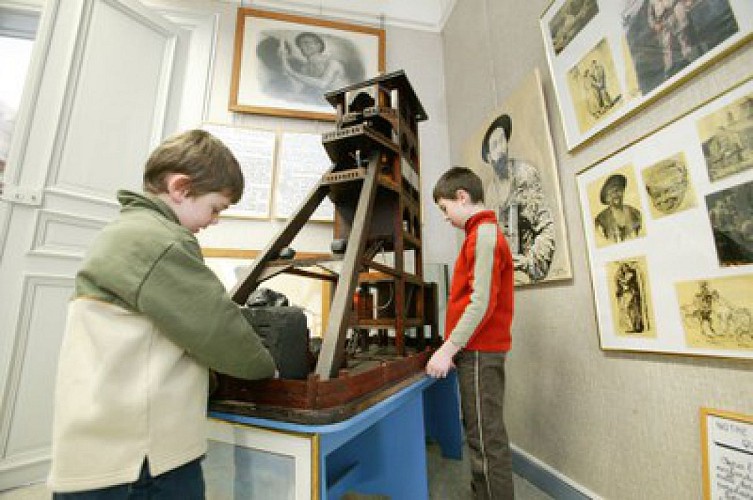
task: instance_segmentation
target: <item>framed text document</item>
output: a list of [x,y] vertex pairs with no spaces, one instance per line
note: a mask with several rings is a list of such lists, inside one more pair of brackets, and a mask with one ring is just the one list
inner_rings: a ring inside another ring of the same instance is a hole
[[221,140],[233,153],[240,164],[245,180],[244,191],[240,201],[223,212],[223,216],[268,219],[270,214],[276,133],[272,131],[213,124],[205,124],[201,127]]
[[701,407],[701,442],[703,457],[703,472],[704,496],[705,500],[736,498],[753,498],[753,415],[744,415]]
[[[323,175],[331,167],[331,162],[322,144],[321,134],[283,132],[281,137],[276,184],[275,190],[274,217],[286,219],[293,215],[301,204],[306,200]],[[329,199],[325,198],[309,220],[316,221],[332,221],[334,216],[334,206]]]

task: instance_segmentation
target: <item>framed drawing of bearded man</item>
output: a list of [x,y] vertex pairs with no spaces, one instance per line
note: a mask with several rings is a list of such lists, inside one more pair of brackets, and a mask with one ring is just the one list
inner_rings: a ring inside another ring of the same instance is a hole
[[485,205],[496,211],[500,225],[506,237],[514,258],[516,286],[572,278],[569,251],[556,167],[539,74],[534,71],[504,103],[493,111],[466,143],[464,150],[464,164],[479,175],[484,185]]

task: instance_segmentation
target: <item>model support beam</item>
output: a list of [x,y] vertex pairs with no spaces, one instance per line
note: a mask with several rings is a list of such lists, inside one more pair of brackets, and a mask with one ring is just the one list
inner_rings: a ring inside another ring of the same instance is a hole
[[368,161],[366,172],[359,198],[340,273],[340,278],[334,293],[328,322],[323,339],[322,347],[315,372],[324,380],[334,377],[344,361],[344,351],[352,306],[353,298],[356,288],[366,246],[366,237],[376,195],[379,169],[379,152],[375,152]]

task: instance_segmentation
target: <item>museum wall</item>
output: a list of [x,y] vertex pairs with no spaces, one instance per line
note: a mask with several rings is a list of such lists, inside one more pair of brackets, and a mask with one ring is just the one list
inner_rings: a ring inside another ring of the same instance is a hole
[[701,406],[753,415],[753,362],[740,360],[604,350],[600,349],[590,274],[576,182],[576,173],[667,121],[678,116],[749,76],[753,63],[753,48],[750,43],[715,63],[634,115],[571,154],[567,150],[538,20],[551,1],[465,0],[457,3],[443,30],[447,116],[452,163],[461,163],[464,146],[476,129],[489,120],[508,95],[535,69],[540,71],[558,168],[572,264],[573,279],[517,288],[512,351],[507,366],[506,422],[513,445],[592,494],[611,499],[658,498],[702,498],[702,463],[699,412]]
[[[386,24],[386,71],[404,70],[429,117],[428,121],[419,125],[422,159],[422,183],[430,186],[449,162],[441,38],[439,33],[390,26]],[[217,35],[211,83],[211,94],[207,109],[207,122],[288,132],[322,133],[333,129],[334,123],[238,113],[228,111],[237,3],[201,0],[153,0],[147,3],[158,8],[170,10],[217,14]],[[221,223],[202,232],[199,237],[203,247],[261,250],[284,225],[283,219],[257,220],[224,218]],[[332,234],[332,225],[327,223],[310,223],[298,236],[292,245],[297,251],[328,252]],[[428,197],[424,199],[424,212],[425,234],[433,234],[440,242],[444,233],[449,231]],[[442,244],[425,249],[424,262],[450,262],[454,257],[454,249]],[[374,26],[379,26],[379,20],[374,18]]]
[[[81,157],[106,165],[114,157],[123,162],[120,149],[110,143],[117,128],[106,138],[106,152],[86,147],[90,136],[99,145],[101,124],[115,123],[117,117],[127,115],[128,103],[139,102],[147,107],[144,95],[155,93],[153,84],[148,92],[141,89],[139,99],[124,99],[113,102],[113,119],[90,119],[100,117],[100,109],[90,115],[85,110],[77,115],[77,121],[68,116],[73,89],[85,93],[92,88],[79,83],[95,84],[99,71],[78,71],[87,67],[86,55],[106,61],[102,55],[117,49],[112,44],[95,44],[90,52],[85,41],[73,44],[78,20],[89,28],[91,19],[116,19],[117,34],[121,27],[116,18],[108,17],[112,11],[119,11],[121,3],[130,4],[117,15],[133,16],[131,7],[138,11],[137,2],[63,2],[61,10],[48,11],[44,28],[51,27],[53,18],[60,21],[61,44],[39,45],[31,81],[43,89],[38,94],[27,94],[29,133],[22,136],[24,146],[28,143],[30,152],[45,155],[47,144],[57,152],[43,161],[30,161],[18,167],[22,174],[18,186],[23,186],[22,201],[10,206],[6,200],[0,205],[0,240],[9,242],[0,251],[3,252],[3,284],[11,283],[7,297],[3,288],[3,314],[0,341],[0,490],[45,478],[52,420],[52,378],[64,323],[65,307],[71,293],[72,279],[85,248],[107,219],[117,212],[114,203],[106,203],[107,192],[114,194],[115,187],[137,186],[140,175],[129,168],[96,170],[97,175],[87,175],[87,161],[77,161],[75,154],[67,164],[75,180],[65,181],[59,158],[76,148],[67,149],[68,139],[62,140],[57,132],[58,125],[66,129],[65,135],[82,138],[77,151],[89,151]],[[188,127],[200,127],[203,108],[207,108],[205,122],[288,132],[322,133],[334,129],[334,123],[278,118],[227,112],[237,5],[242,2],[213,0],[146,0],[144,3],[171,16],[181,25],[194,27],[184,35],[193,37],[188,83],[193,99],[184,99],[179,112],[170,107],[165,124],[180,123]],[[386,25],[387,71],[404,69],[431,119],[419,128],[427,177],[431,177],[433,169],[442,168],[450,161],[445,108],[441,34]],[[222,218],[221,223],[200,234],[200,243],[207,249],[262,250],[282,226],[283,221]],[[328,251],[332,237],[332,224],[311,223],[293,245],[299,251]],[[426,207],[425,227],[437,241],[448,241],[445,233],[450,231],[430,205]],[[42,0],[0,1],[1,7],[36,12],[59,4]],[[434,244],[423,262],[450,261],[456,249]],[[233,261],[219,269],[232,279],[240,265]],[[41,204],[42,191],[51,186],[65,186],[52,196],[45,195],[43,207]],[[55,240],[52,251],[36,239],[40,234]],[[321,310],[321,285],[315,293],[318,304],[306,308],[315,312]],[[134,47],[156,47],[163,37],[155,37],[145,46],[137,42]],[[157,130],[160,125],[156,117],[143,130]],[[92,92],[93,103],[111,93]],[[211,87],[205,107],[202,98],[206,83]],[[130,152],[141,151],[150,137]],[[48,160],[56,166],[47,177]],[[146,109],[132,116],[151,116]],[[210,70],[204,71],[203,64],[211,60]],[[301,291],[300,277],[294,287]],[[143,38],[150,38],[151,25]],[[79,74],[93,75],[90,81]],[[130,62],[137,58],[129,51]]]

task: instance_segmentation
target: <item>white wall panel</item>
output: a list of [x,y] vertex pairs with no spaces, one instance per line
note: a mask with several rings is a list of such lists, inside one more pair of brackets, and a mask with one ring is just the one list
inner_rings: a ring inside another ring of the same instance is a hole
[[10,455],[24,454],[32,452],[47,451],[51,437],[51,421],[58,354],[62,337],[61,325],[65,324],[67,306],[73,290],[73,280],[69,277],[61,277],[37,275],[27,275],[24,280],[23,293],[23,309],[19,318],[13,358],[11,381],[7,392],[9,396],[3,405],[4,420],[9,422],[6,453]]
[[89,245],[107,222],[106,220],[90,218],[79,215],[46,210],[38,210],[34,239],[31,252],[37,255],[44,255],[52,257],[65,257],[79,259],[83,257]]
[[135,188],[140,187],[145,153],[161,136],[171,67],[175,49],[173,36],[163,29],[105,2],[97,2],[80,29],[86,34],[86,41],[82,40],[71,70],[65,107],[70,113],[61,120],[60,158],[58,166],[53,164],[54,184],[62,184],[70,189],[112,198],[114,185]]
[[572,154],[567,151],[539,26],[539,16],[553,3],[549,0],[521,2],[510,0],[463,0],[458,3],[443,30],[450,144],[453,159],[458,160],[473,130],[491,115],[534,69],[540,69],[558,167],[573,267],[573,281],[517,289],[512,350],[508,358],[505,415],[509,437],[518,448],[595,493],[609,499],[689,499],[702,497],[699,407],[706,406],[749,414],[753,413],[753,372],[749,361],[704,359],[687,356],[602,351],[599,345],[575,175],[581,169],[711,97],[751,74],[753,63],[753,45],[747,44],[665,95],[594,142]]
[[167,135],[176,131],[183,88],[188,37],[176,26],[135,0],[48,0],[45,6],[28,79],[11,148],[9,174],[6,178],[17,197],[6,198],[9,208],[8,228],[2,239],[0,326],[0,490],[26,482],[43,480],[49,455],[54,385],[58,353],[65,323],[67,304],[72,294],[74,277],[85,251],[103,225],[116,214],[115,192],[120,188],[140,189],[144,162],[155,145]]

